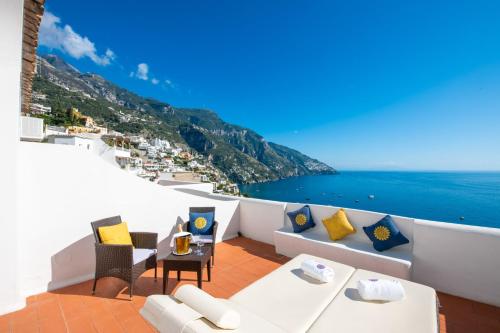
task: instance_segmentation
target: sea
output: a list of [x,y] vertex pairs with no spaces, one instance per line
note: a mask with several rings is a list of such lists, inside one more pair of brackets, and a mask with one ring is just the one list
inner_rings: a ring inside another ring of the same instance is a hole
[[500,228],[500,172],[383,172],[361,171],[345,171],[334,175],[325,175],[294,177],[276,181],[244,185],[240,185],[240,191],[250,197],[278,201],[308,203],[360,209],[416,218],[437,221]]

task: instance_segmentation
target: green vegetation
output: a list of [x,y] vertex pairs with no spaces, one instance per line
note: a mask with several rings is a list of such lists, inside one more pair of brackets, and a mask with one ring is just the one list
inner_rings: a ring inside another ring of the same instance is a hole
[[[106,80],[96,74],[81,74],[56,56],[49,55],[42,58],[41,74],[34,79],[33,90],[47,95],[47,102],[53,109],[52,115],[44,116],[48,124],[70,126],[77,120],[67,110],[72,107],[78,108],[81,113],[91,117],[99,124],[124,134],[140,134],[146,137],[156,137],[186,145],[206,158],[234,182],[245,183],[273,180],[293,176],[328,173],[335,173],[334,169],[297,151],[275,144],[266,142],[260,135],[249,129],[226,123],[213,111],[202,109],[178,108],[153,99],[141,97]],[[43,65],[44,61],[51,65]]]

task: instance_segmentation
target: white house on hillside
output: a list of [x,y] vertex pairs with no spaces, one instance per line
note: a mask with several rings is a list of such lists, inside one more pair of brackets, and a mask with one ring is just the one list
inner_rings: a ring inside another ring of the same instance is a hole
[[141,150],[147,150],[150,145],[148,144],[150,143],[144,142],[140,142],[138,146],[138,149]]
[[45,128],[45,134],[46,136],[55,135],[68,135],[68,129],[62,126],[55,126],[47,125]]
[[163,148],[167,149],[171,147],[169,141],[160,139],[158,138],[154,138],[156,139],[153,139],[151,143],[152,143],[153,146],[159,148]]
[[51,107],[49,106],[45,106],[41,104],[36,103],[32,103],[30,106],[30,112],[34,114],[46,114],[51,112]]
[[61,135],[52,135],[48,137],[48,142],[54,144],[70,145],[80,149],[92,151],[94,148],[94,144],[93,140],[77,136]]
[[33,117],[21,116],[21,133],[20,138],[24,141],[30,141],[41,142],[44,138],[44,123],[43,119]]

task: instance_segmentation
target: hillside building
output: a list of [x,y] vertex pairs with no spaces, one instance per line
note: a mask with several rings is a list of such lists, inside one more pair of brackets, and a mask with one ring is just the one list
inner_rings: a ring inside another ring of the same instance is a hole
[[167,149],[171,147],[171,146],[169,142],[170,141],[159,139],[160,138],[156,138],[152,140],[151,144],[155,147],[163,149]]
[[45,136],[56,135],[68,135],[68,129],[62,126],[58,126],[46,125],[45,130]]
[[40,142],[44,139],[44,123],[43,119],[34,117],[21,116],[21,131],[20,136],[21,140],[25,141],[29,141]]
[[46,114],[51,113],[51,109],[52,110],[50,106],[45,106],[41,104],[36,103],[32,103],[30,106],[30,113],[33,114],[38,115],[42,115]]
[[77,136],[69,135],[52,135],[48,137],[48,142],[54,144],[66,145],[73,146],[79,149],[91,151],[94,149],[94,144],[93,140],[86,138]]

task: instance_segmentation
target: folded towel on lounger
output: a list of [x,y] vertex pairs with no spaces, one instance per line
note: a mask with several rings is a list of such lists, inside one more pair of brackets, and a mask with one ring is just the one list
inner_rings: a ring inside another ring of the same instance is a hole
[[358,280],[357,285],[358,291],[362,299],[372,301],[370,300],[387,301],[399,301],[405,298],[405,292],[403,287],[399,281],[395,280],[373,279],[369,279],[367,280]]
[[305,274],[313,278],[322,282],[329,282],[333,281],[334,277],[334,273],[333,269],[317,261],[310,259],[304,260],[301,264],[301,268]]

